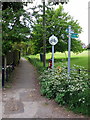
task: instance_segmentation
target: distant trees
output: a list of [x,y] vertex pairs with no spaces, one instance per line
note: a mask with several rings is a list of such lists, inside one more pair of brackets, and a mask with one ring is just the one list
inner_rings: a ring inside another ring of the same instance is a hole
[[[63,7],[61,6],[55,10],[54,8],[50,6],[50,7],[48,6],[46,10],[46,16],[45,14],[46,22],[46,29],[45,27],[46,31],[46,51],[49,52],[51,51],[51,45],[49,43],[49,37],[53,34],[58,37],[59,42],[58,43],[55,47],[55,51],[63,52],[67,51],[68,47],[68,33],[66,33],[66,29],[68,28],[68,25],[71,25],[73,30],[74,30],[75,33],[81,33],[82,29],[79,24],[77,20],[76,21],[69,15],[67,14],[69,13],[65,13]],[[39,5],[39,11],[35,11],[35,9],[33,13],[36,19],[34,26],[33,24],[32,39],[32,49],[33,49],[32,53],[35,54],[42,52],[43,52],[43,31],[44,33],[43,29],[42,20],[43,22],[42,15],[43,17],[42,12],[43,11],[40,11],[42,7],[42,6]],[[81,52],[83,51],[82,47],[81,42],[80,40],[72,39],[71,50],[76,53]]]

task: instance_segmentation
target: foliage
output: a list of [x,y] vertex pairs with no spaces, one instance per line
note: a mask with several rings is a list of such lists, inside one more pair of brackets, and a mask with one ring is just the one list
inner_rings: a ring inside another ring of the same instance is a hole
[[42,73],[44,69],[45,71],[45,68],[41,66],[43,66],[43,63],[37,58],[33,58],[36,56],[32,57],[26,56],[26,60],[27,58],[37,69],[40,74],[41,71]]
[[[47,52],[50,52],[51,50],[51,46],[48,41],[49,37],[53,34],[57,37],[59,41],[57,45],[55,47],[55,51],[63,52],[67,51],[68,45],[68,36],[67,38],[68,33],[66,33],[66,29],[68,28],[68,25],[71,25],[73,30],[74,30],[75,33],[81,33],[82,29],[79,25],[78,21],[77,20],[75,21],[71,16],[64,12],[64,10],[62,6],[59,6],[59,8],[55,10],[52,6],[50,9],[49,5],[47,8],[46,6],[46,13],[45,17],[46,21],[46,31],[44,31],[42,23],[43,22],[42,15],[43,17],[42,12],[41,10],[42,6],[38,6],[40,7],[40,13],[39,15],[38,10],[35,14],[33,13],[36,19],[34,26],[33,24],[32,38],[33,50],[34,48],[33,54],[35,54],[39,53],[43,51],[43,33],[47,34],[46,35],[46,46]],[[84,51],[83,50],[81,45],[81,41],[79,40],[73,39],[72,41],[72,45],[71,47],[73,52],[77,52],[76,53]]]
[[79,112],[85,114],[90,115],[90,86],[88,78],[88,74],[84,71],[81,71],[80,75],[77,70],[76,72],[75,69],[82,69],[80,70],[85,69],[80,66],[78,66],[74,65],[72,69],[74,69],[71,72],[70,77],[68,77],[66,66],[67,65],[62,64],[62,66],[52,70],[53,69],[43,70],[45,71],[41,74],[40,79],[41,90],[41,94],[46,96],[47,97],[51,99],[52,98],[54,98],[56,102],[62,105],[64,105],[68,106],[68,107],[76,112]]
[[2,9],[5,10],[8,8],[13,8],[14,11],[18,11],[19,9],[23,8],[23,4],[21,3],[16,4],[13,2],[3,2],[2,5]]
[[30,19],[30,15],[29,17],[28,14],[23,8],[24,4],[25,6],[26,4],[22,2],[3,2],[2,5],[2,39],[3,41],[2,46],[3,50],[3,54],[6,54],[7,51],[12,49],[12,44],[13,46],[14,42],[17,42],[18,44],[22,41],[27,42],[25,41],[29,41],[29,38],[27,37],[30,33],[30,29],[28,25],[27,26],[27,21],[31,20]]
[[[90,111],[89,108],[90,100],[89,102],[90,92],[90,83],[89,79],[90,79],[87,73],[88,72],[83,71],[79,73],[78,75],[79,71],[72,70],[74,71],[71,72],[71,78],[73,79],[69,80],[67,78],[67,64],[63,62],[67,62],[63,59],[65,59],[65,55],[64,53],[56,52],[55,55],[55,69],[53,72],[52,69],[46,70],[45,69],[43,66],[42,62],[40,60],[40,54],[27,56],[28,60],[36,67],[39,72],[40,76],[41,92],[42,94],[47,95],[48,98],[54,98],[56,102],[60,103],[59,104],[68,106],[71,109],[76,112],[80,112],[84,114],[90,114],[89,111]],[[82,70],[86,70],[89,69],[85,66],[87,63],[86,60],[83,60],[83,57],[88,58],[88,51],[84,51],[84,52],[77,55],[71,52],[72,57],[71,62],[73,62],[73,64],[77,64],[77,61],[79,61],[78,65],[76,65],[72,66],[72,69]],[[46,66],[48,66],[48,59],[50,59],[51,55],[51,53],[47,53],[49,54],[46,54],[47,62]],[[86,103],[81,103],[84,101],[83,98],[85,98],[85,102]],[[86,67],[87,68],[81,67],[79,66],[81,65]],[[62,90],[62,92],[57,92],[60,90]],[[72,94],[72,95],[69,94],[73,93]],[[65,99],[66,101],[66,102],[64,101]],[[79,78],[80,76],[80,80]],[[66,99],[67,97],[67,101]],[[66,53],[67,55],[67,52]],[[85,62],[85,65],[84,64]],[[63,91],[64,90],[66,91]],[[74,107],[75,106],[77,107]]]

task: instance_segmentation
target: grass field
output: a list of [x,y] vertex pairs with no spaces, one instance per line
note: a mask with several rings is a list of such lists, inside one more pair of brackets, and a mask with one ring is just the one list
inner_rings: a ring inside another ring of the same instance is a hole
[[[87,70],[88,68],[88,51],[83,51],[82,53],[76,54],[72,52],[71,53],[71,66],[74,64],[82,66],[86,68]],[[57,52],[54,54],[55,63],[55,67],[60,66],[60,65],[62,62],[67,63],[68,61],[68,53],[67,51],[65,55],[65,53]],[[38,54],[36,55],[30,55],[29,57],[32,59],[36,59],[37,60],[39,65],[41,66],[44,64],[40,62],[40,55]],[[48,62],[50,58],[51,60],[52,53],[48,53],[47,55],[46,53],[46,67],[48,67]]]

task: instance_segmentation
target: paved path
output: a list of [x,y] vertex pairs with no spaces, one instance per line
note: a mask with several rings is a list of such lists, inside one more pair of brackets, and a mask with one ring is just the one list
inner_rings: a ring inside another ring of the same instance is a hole
[[2,104],[3,112],[3,118],[83,118],[85,117],[81,115],[77,115],[69,111],[65,110],[66,109],[58,105],[53,101],[55,100],[49,100],[46,98],[40,95],[40,90],[38,76],[35,68],[27,61],[23,58],[22,58],[20,63],[18,67],[16,67],[16,68],[13,75],[12,76],[13,81],[12,86],[14,87],[3,90],[3,106]]

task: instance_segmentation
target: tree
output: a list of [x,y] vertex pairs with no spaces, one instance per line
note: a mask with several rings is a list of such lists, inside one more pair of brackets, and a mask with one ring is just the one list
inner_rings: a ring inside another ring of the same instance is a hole
[[24,42],[29,41],[29,38],[27,37],[30,33],[30,29],[28,23],[29,21],[30,23],[30,19],[31,19],[27,12],[22,8],[26,5],[28,4],[21,2],[3,2],[2,5],[2,38],[3,42],[2,46],[3,54],[6,54],[8,50],[12,50],[14,48],[12,47],[16,41],[19,45],[23,40]]
[[[45,14],[46,20],[46,39],[47,43],[46,41],[47,46],[46,47],[46,51],[49,52],[51,51],[51,46],[48,41],[49,41],[49,37],[53,34],[58,37],[59,42],[58,43],[55,47],[55,51],[63,52],[67,51],[68,47],[68,39],[67,35],[66,30],[67,29],[69,25],[71,25],[73,30],[74,30],[75,33],[80,33],[82,32],[82,28],[80,27],[78,22],[77,20],[75,21],[71,16],[64,12],[64,10],[62,6],[59,6],[59,8],[55,10],[53,7],[47,7],[46,12],[46,16]],[[42,52],[43,48],[43,39],[42,41],[43,32],[44,32],[42,28],[43,28],[42,23],[43,19],[42,21],[42,14],[38,15],[36,13],[36,20],[34,25],[33,28],[32,36],[33,36],[32,42],[34,51],[33,50],[33,54],[36,54]],[[73,39],[72,42],[71,50],[74,52],[82,52],[81,41],[79,40]],[[41,7],[40,5],[39,7]],[[35,17],[35,14],[34,15]]]

